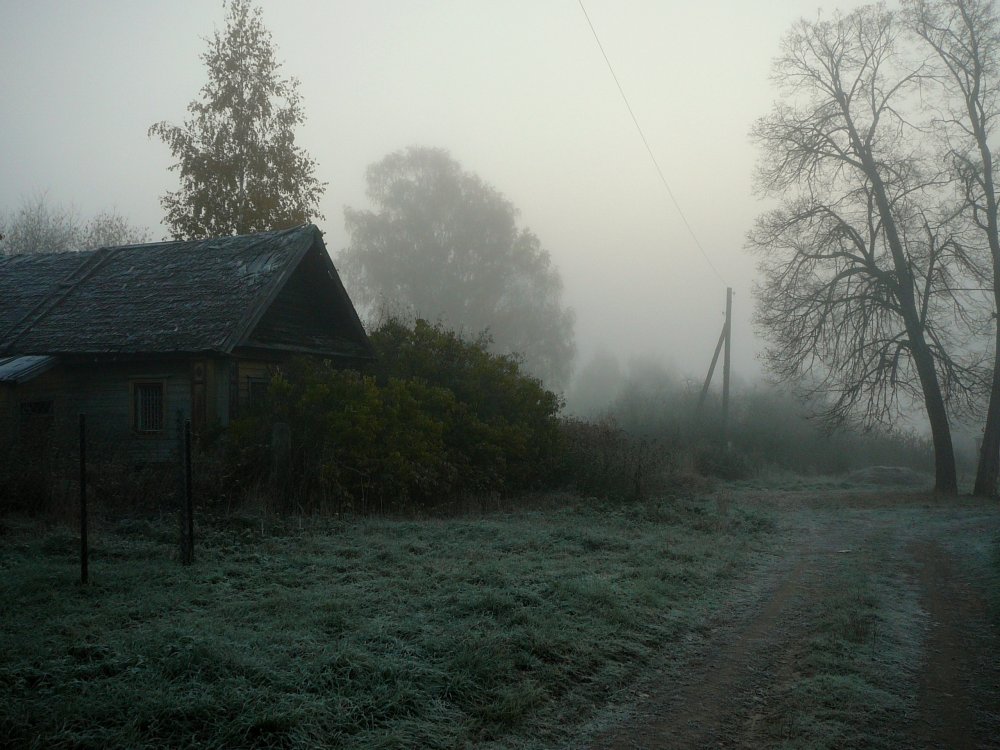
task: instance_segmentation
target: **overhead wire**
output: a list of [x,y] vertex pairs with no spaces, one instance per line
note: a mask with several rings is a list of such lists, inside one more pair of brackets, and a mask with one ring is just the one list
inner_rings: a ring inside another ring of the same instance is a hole
[[591,19],[584,5],[582,0],[578,0],[579,6],[587,22],[626,107],[660,179],[665,188],[672,203],[697,248],[718,279],[724,284],[728,284],[711,259],[699,240],[673,192],[660,166],[628,99]]

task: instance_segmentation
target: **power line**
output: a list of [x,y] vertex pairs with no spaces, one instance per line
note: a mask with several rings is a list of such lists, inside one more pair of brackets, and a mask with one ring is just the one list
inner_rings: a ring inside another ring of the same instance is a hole
[[593,24],[583,4],[583,0],[577,1],[589,26],[628,111],[660,179],[664,186],[671,201],[698,249],[714,273],[723,284],[727,283],[710,258],[699,240],[676,198],[663,172],[639,123]]

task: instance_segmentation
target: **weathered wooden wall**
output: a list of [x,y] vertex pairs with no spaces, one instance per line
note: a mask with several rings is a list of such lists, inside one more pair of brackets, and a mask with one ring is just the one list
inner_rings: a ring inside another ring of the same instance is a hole
[[339,353],[345,356],[363,354],[367,351],[354,329],[354,312],[348,299],[340,299],[331,292],[332,276],[318,251],[307,254],[270,306],[249,337],[249,344],[260,349],[287,350],[320,353]]
[[0,448],[14,439],[15,435],[14,428],[16,424],[14,407],[16,402],[14,395],[14,385],[0,384]]
[[[173,461],[177,455],[177,411],[183,420],[191,417],[190,363],[182,360],[164,361],[85,364],[63,364],[28,382],[19,384],[9,390],[13,408],[8,410],[8,428],[16,432],[22,403],[33,401],[53,401],[53,439],[58,445],[74,446],[78,435],[76,428],[79,413],[87,414],[89,453],[97,460],[99,455],[119,457],[134,463]],[[132,383],[137,381],[162,381],[164,385],[164,423],[162,431],[138,434],[133,430],[132,411]]]
[[[194,357],[161,360],[102,363],[63,363],[25,383],[0,386],[0,444],[20,439],[21,404],[34,401],[52,401],[52,436],[55,445],[75,451],[78,414],[87,414],[88,438],[94,450],[105,456],[115,456],[136,464],[177,460],[177,411],[183,419],[192,419],[193,425],[209,428],[226,427],[232,419],[245,414],[250,401],[250,382],[254,379],[268,380],[276,363],[223,357]],[[137,433],[133,428],[133,383],[139,381],[161,381],[164,385],[164,424],[162,430],[154,433]],[[196,417],[198,398],[203,402],[204,423],[199,425]]]

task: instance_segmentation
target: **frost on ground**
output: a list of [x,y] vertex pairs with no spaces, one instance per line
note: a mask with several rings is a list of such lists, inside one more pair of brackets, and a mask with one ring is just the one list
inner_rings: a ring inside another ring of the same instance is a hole
[[783,546],[771,565],[736,584],[727,618],[715,624],[690,657],[648,681],[632,714],[604,727],[591,744],[595,748],[809,747],[814,748],[1000,748],[1000,671],[996,587],[1000,577],[1000,508],[994,503],[882,492],[856,492],[745,493],[732,504],[771,508],[782,521]]

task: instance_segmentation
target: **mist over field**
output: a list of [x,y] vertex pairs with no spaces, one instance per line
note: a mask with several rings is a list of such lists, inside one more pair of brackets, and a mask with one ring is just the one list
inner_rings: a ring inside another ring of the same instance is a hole
[[[411,146],[440,148],[505,196],[520,212],[518,222],[536,234],[564,281],[564,300],[576,314],[577,372],[597,355],[615,357],[623,368],[635,357],[654,360],[682,376],[704,377],[723,319],[726,285],[734,287],[733,374],[748,385],[759,379],[758,344],[750,325],[753,260],[742,251],[745,234],[764,205],[752,195],[751,176],[755,155],[747,136],[752,123],[772,102],[768,67],[784,31],[798,16],[815,16],[815,4],[789,0],[759,7],[733,1],[718,5],[591,2],[584,5],[640,125],[696,240],[665,190],[579,6],[576,2],[262,2],[284,75],[298,77],[306,120],[296,138],[317,162],[317,177],[326,184],[319,223],[333,254],[348,246],[343,208],[366,209],[365,169],[390,153]],[[165,5],[106,0],[84,4],[44,1],[3,4],[0,17],[9,37],[0,51],[1,81],[0,206],[9,211],[40,191],[85,217],[113,208],[158,239],[166,235],[159,198],[176,180],[167,148],[146,133],[152,122],[182,120],[187,104],[203,84],[204,39],[223,24],[224,5],[191,0]]]
[[898,0],[898,4],[648,0],[180,0],[0,1],[0,518],[0,747],[437,748],[809,748],[813,750],[995,747],[1000,733],[1000,174],[1000,4],[991,0]]

